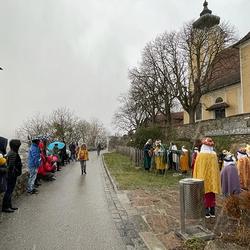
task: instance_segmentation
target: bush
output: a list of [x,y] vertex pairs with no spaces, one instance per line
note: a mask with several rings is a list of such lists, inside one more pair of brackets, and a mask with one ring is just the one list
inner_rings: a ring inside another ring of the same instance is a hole
[[224,205],[223,207],[228,216],[233,218],[237,220],[237,228],[232,233],[225,236],[226,240],[232,241],[244,246],[249,246],[250,244],[250,232],[249,228],[250,216],[250,192],[247,192],[243,191],[240,195],[236,195],[230,196],[225,200]]
[[227,150],[230,150],[232,142],[232,140],[230,136],[214,136],[212,137],[215,143],[215,148],[217,153],[223,152],[221,151],[225,149]]
[[203,240],[198,238],[192,238],[194,239],[190,239],[184,242],[184,244],[183,248],[186,250],[201,250],[205,248],[206,244],[207,243]]
[[165,139],[164,131],[159,127],[155,126],[153,127],[143,128],[139,128],[134,135],[132,144],[130,141],[130,145],[139,148],[143,148],[144,144],[146,143],[148,139],[152,139],[154,141],[158,139],[159,139],[162,141],[166,140]]

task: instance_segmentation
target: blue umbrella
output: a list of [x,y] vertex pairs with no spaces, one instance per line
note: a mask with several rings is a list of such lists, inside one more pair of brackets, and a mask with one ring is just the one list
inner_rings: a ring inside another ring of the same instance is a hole
[[65,143],[59,141],[55,141],[51,143],[50,143],[47,148],[49,149],[47,150],[53,150],[54,146],[57,144],[59,149],[62,149],[65,145]]

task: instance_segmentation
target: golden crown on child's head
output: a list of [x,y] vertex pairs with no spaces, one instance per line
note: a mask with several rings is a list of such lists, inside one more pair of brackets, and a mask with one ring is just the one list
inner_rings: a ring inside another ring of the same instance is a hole
[[214,142],[213,142],[212,138],[208,137],[206,137],[202,139],[202,144],[209,146],[212,146],[210,147],[214,146]]
[[246,155],[247,153],[246,152],[246,148],[242,147],[240,147],[237,152],[241,154]]

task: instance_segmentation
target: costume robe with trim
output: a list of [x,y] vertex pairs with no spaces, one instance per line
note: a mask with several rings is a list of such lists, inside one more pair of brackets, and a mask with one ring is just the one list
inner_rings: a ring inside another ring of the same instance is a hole
[[246,156],[247,157],[240,158],[237,163],[238,173],[240,178],[240,182],[241,188],[249,190],[250,188],[250,159]]
[[221,192],[221,184],[220,173],[218,164],[218,160],[217,156],[215,152],[213,153],[200,152],[197,156],[194,167],[193,176],[193,178],[201,179],[204,180],[204,185],[205,193],[209,193],[212,192],[218,194],[222,193]]

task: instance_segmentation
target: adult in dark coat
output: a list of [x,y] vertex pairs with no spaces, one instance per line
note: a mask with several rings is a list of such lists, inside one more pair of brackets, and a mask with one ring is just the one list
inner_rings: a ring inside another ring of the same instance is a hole
[[61,158],[61,165],[64,166],[65,164],[65,162],[67,158],[66,144],[64,140],[63,142],[65,145],[60,152],[61,156],[60,154]]
[[22,164],[20,156],[18,153],[21,144],[20,140],[11,140],[9,144],[10,146],[10,150],[7,155],[7,164],[8,168],[7,181],[7,189],[4,195],[3,200],[2,207],[2,211],[5,212],[9,213],[14,212],[17,208],[12,206],[11,198],[16,184],[17,178],[17,177],[21,175],[22,171]]
[[102,148],[100,143],[98,143],[97,148],[97,152],[98,156],[99,156]]
[[0,137],[0,170],[0,193],[5,192],[7,187],[7,171],[6,159],[3,157],[6,155],[6,151],[8,140],[6,138],[2,137]]
[[153,152],[152,139],[149,139],[144,146],[144,150],[143,148],[144,154],[144,166],[145,170],[149,171],[151,166],[151,161]]
[[0,137],[0,153],[4,155],[6,154],[6,150],[8,141],[9,140],[3,137]]
[[71,159],[72,161],[76,159],[75,157],[76,149],[76,145],[73,143],[72,142],[69,146],[69,149],[71,153]]

